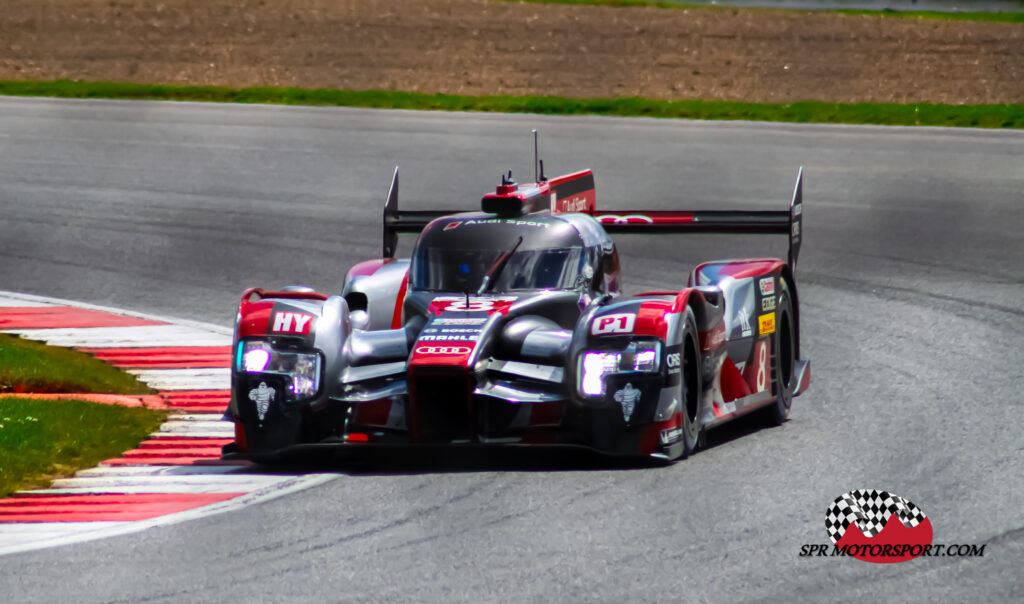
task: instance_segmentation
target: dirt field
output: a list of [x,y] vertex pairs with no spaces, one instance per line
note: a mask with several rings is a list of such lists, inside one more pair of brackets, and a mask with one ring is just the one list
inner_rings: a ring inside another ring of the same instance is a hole
[[547,94],[582,97],[640,96],[665,99],[718,99],[785,102],[798,100],[969,103],[1024,103],[1024,26],[995,23],[897,19],[829,14],[745,10],[622,8],[507,3],[491,0],[4,0],[0,9],[0,79],[73,79],[146,83],[295,86],[317,88],[386,89],[467,94]]

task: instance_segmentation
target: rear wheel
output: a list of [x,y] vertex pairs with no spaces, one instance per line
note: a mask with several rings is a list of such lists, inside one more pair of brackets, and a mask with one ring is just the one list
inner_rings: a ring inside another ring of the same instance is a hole
[[763,414],[765,421],[771,425],[779,425],[788,420],[795,388],[794,374],[796,342],[792,303],[785,279],[780,279],[780,292],[777,307],[777,327],[772,343],[773,386],[776,396],[774,403],[765,408]]
[[702,396],[701,361],[699,349],[699,341],[695,318],[692,311],[687,309],[685,328],[683,334],[681,356],[680,399],[681,407],[680,412],[682,416],[683,450],[680,459],[684,459],[695,451],[699,441],[701,426],[700,404]]

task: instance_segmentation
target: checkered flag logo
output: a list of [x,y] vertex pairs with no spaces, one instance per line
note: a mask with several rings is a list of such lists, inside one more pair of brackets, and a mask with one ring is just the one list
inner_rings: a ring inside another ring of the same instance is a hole
[[856,490],[844,494],[837,498],[829,508],[826,517],[826,527],[832,542],[837,544],[851,524],[855,523],[864,535],[869,538],[874,537],[882,531],[893,515],[908,528],[914,528],[927,518],[924,513],[910,501],[885,491],[869,490]]

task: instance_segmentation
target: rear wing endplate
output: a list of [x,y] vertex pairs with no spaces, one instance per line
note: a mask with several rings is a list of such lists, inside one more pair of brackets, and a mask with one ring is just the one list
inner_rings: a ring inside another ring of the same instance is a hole
[[801,246],[802,236],[802,166],[798,174],[791,204],[789,210],[767,211],[672,211],[658,210],[652,211],[634,210],[609,212],[599,211],[594,214],[607,233],[660,234],[708,233],[737,234],[787,234],[789,239],[788,264],[795,270]]
[[398,211],[399,172],[397,165],[384,209],[383,218],[383,258],[393,258],[397,250],[398,233],[417,233],[421,231],[434,219],[458,213],[463,210]]

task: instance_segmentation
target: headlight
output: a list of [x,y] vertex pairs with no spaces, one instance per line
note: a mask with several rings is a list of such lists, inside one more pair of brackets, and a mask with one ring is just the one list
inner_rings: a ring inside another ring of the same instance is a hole
[[287,376],[290,380],[289,389],[297,400],[313,397],[319,391],[319,383],[321,360],[317,352],[299,352],[274,349],[267,341],[251,340],[239,343],[237,362],[237,371],[247,373],[267,373]]
[[624,350],[610,351],[589,351],[582,354],[580,359],[579,386],[581,393],[588,396],[602,396],[605,390],[605,376],[609,374],[632,373],[651,373],[659,371],[660,343],[656,341],[644,342],[630,342]]

